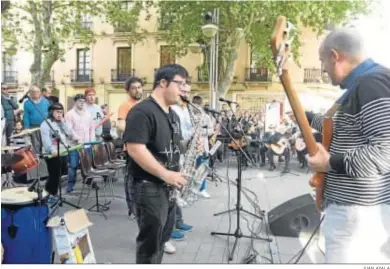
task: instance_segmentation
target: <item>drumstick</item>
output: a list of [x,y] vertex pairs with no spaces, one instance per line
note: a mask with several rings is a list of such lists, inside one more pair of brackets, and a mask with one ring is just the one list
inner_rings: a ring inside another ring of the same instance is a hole
[[100,122],[94,127],[95,129],[99,127],[104,124],[108,119],[109,121],[109,119],[113,114],[113,112],[109,113],[111,114],[105,116],[101,122]]

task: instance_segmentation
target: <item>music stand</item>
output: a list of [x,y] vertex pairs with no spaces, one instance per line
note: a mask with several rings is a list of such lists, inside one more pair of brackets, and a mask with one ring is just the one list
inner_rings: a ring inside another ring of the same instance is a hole
[[236,211],[237,217],[237,225],[236,229],[234,233],[229,233],[211,232],[211,236],[212,235],[235,236],[235,241],[231,252],[229,255],[229,261],[233,260],[233,256],[239,239],[243,237],[253,239],[262,240],[270,242],[272,241],[272,239],[264,238],[254,235],[244,235],[241,230],[240,224],[241,220],[240,217],[240,213],[243,212],[247,213],[260,219],[264,218],[265,212],[263,211],[261,212],[262,216],[258,216],[244,209],[241,204],[242,178],[242,153],[246,155],[242,148],[238,145],[224,125],[221,125],[239,149],[237,152],[238,164],[237,192],[237,199],[236,208],[232,209],[222,212],[214,214],[215,216]]

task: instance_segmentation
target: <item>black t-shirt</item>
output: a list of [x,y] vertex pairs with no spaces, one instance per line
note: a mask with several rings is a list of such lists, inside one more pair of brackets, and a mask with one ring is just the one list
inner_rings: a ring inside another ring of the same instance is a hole
[[[126,128],[123,137],[125,143],[132,143],[145,144],[147,148],[160,164],[161,164],[167,169],[173,171],[180,171],[179,161],[180,159],[180,120],[176,113],[170,109],[169,114],[165,112],[153,98],[149,97],[133,107],[133,109],[128,113],[126,121]],[[146,180],[159,183],[163,183],[163,181],[143,170],[133,159],[128,166],[129,172],[136,180]]]

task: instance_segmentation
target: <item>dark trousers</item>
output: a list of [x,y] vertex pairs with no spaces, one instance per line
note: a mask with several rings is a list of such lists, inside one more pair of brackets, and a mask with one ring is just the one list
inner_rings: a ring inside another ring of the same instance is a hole
[[134,194],[135,206],[139,231],[136,241],[137,246],[136,251],[136,264],[161,264],[164,252],[164,244],[169,240],[175,224],[176,200],[170,201],[169,198],[171,189],[166,185],[136,179],[134,186],[135,190]]
[[60,181],[59,181],[61,176],[67,174],[68,170],[68,156],[64,156],[58,157],[48,158],[44,159],[46,160],[48,170],[49,178],[46,183],[45,189],[49,194],[53,195],[57,195]]
[[[288,168],[290,157],[290,150],[287,146],[281,156],[284,156],[285,160],[285,168]],[[274,153],[272,149],[271,149],[269,150],[268,151],[268,158],[271,166],[275,166],[274,161],[274,155],[278,155]]]
[[124,179],[124,184],[126,201],[128,208],[129,215],[131,215],[134,211],[134,204],[132,196],[133,191],[134,193],[133,178],[129,173],[130,158],[126,151],[126,173]]
[[264,164],[265,164],[266,158],[266,153],[268,150],[265,146],[261,146],[263,147],[260,147],[260,151],[261,163]]
[[15,122],[13,121],[8,121],[7,119],[5,127],[6,142],[8,146],[10,143],[10,136],[12,135],[14,128]]
[[298,161],[302,166],[303,168],[306,164],[306,162],[305,155],[307,154],[307,150],[305,149],[301,151],[297,151],[297,157]]

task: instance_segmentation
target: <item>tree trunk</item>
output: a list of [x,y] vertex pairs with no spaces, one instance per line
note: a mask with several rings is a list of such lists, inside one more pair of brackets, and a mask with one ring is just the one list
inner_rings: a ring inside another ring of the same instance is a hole
[[219,64],[219,68],[221,68],[219,73],[218,82],[218,92],[221,97],[225,97],[232,83],[235,72],[235,63],[237,59],[238,55],[237,50],[238,52],[240,42],[241,41],[237,39],[233,39],[227,46],[229,46],[226,50],[227,54],[225,58],[223,59],[225,63],[223,66],[220,62]]
[[39,11],[36,2],[29,1],[30,8],[33,21],[35,35],[34,39],[33,50],[33,62],[30,68],[31,78],[31,84],[41,88],[43,88],[41,76],[42,78],[41,65],[42,61],[43,33],[40,22]]
[[[42,89],[50,77],[50,72],[53,65],[59,58],[60,54],[60,48],[55,35],[52,30],[51,26],[52,6],[52,1],[44,1],[41,6],[40,14],[37,7],[35,4],[31,4],[31,13],[33,20],[34,24],[35,36],[34,45],[33,49],[34,59],[33,63],[30,69],[31,77],[31,84],[36,86]],[[45,52],[42,50],[45,49]]]

